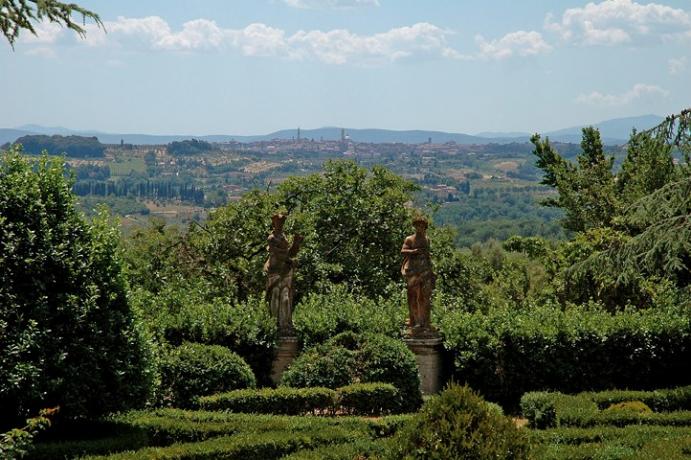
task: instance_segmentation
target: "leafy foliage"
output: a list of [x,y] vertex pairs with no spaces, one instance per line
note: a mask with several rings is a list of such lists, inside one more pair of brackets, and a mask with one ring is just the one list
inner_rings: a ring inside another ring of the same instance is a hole
[[164,403],[180,407],[189,407],[193,405],[198,397],[229,390],[254,387],[256,383],[252,370],[242,358],[223,346],[197,344],[189,342],[168,351],[161,364],[161,374],[163,393],[162,398]]
[[624,387],[641,389],[688,384],[686,364],[691,358],[691,314],[688,306],[664,309],[632,310],[611,314],[594,306],[590,309],[574,307],[563,310],[550,304],[517,310],[497,308],[486,313],[450,312],[440,319],[439,326],[445,341],[445,346],[454,356],[456,378],[469,384],[490,399],[509,407],[514,406],[522,394],[528,391],[555,389],[568,392]]
[[16,428],[4,433],[0,433],[0,455],[3,459],[12,460],[23,457],[29,449],[36,435],[51,426],[51,422],[50,417],[55,415],[59,411],[58,407],[50,409],[42,409],[37,417],[34,417],[27,420],[27,424],[22,428]]
[[342,332],[351,331],[358,333],[378,333],[393,337],[399,337],[407,312],[407,306],[400,290],[391,288],[390,295],[373,300],[363,295],[351,292],[345,285],[333,285],[329,290],[323,293],[312,293],[302,299],[295,309],[294,322],[297,334],[303,346],[307,347],[324,342]]
[[61,405],[64,415],[70,417],[95,415],[142,405],[149,395],[153,375],[149,341],[127,298],[127,288],[118,251],[119,234],[102,214],[90,224],[78,213],[60,162],[43,157],[34,164],[23,158],[20,149],[13,148],[0,159],[0,347],[0,405],[10,417],[23,416],[45,405]]
[[98,26],[103,27],[103,24],[97,14],[74,3],[67,3],[54,0],[4,0],[0,9],[0,30],[12,46],[22,30],[27,30],[36,35],[32,21],[42,21],[45,17],[48,21],[59,23],[83,36],[86,32],[83,26],[73,20],[73,14],[80,14],[84,22],[88,18],[94,20]]
[[399,433],[391,458],[406,459],[529,459],[530,444],[527,433],[520,431],[509,418],[499,414],[478,395],[466,386],[451,385],[438,396],[427,402],[419,414],[415,416],[409,426]]
[[368,334],[358,335],[351,332],[343,332],[325,343],[306,350],[292,363],[282,376],[282,384],[294,387],[306,387],[321,386],[329,388],[336,388],[355,383],[371,383],[375,382],[390,383],[400,391],[398,410],[408,411],[417,409],[421,403],[420,386],[414,354],[400,341],[379,334]]
[[[577,157],[577,165],[567,161],[552,148],[548,140],[543,141],[536,135],[533,140],[539,167],[545,172],[544,183],[557,189],[559,196],[546,203],[564,209],[566,215],[565,228],[584,233],[576,238],[576,245],[567,243],[568,261],[557,276],[564,280],[563,291],[577,293],[568,300],[583,302],[593,297],[616,309],[629,303],[643,307],[652,305],[650,285],[670,283],[683,290],[691,283],[691,261],[688,256],[691,227],[688,222],[691,173],[689,158],[691,151],[691,109],[667,119],[657,127],[640,133],[632,132],[621,171],[612,172],[612,161],[604,156],[598,132],[589,127],[583,131],[582,153]],[[676,165],[673,157],[675,150],[681,153],[685,161]]]
[[259,382],[263,384],[268,382],[276,336],[276,321],[271,317],[265,301],[250,297],[246,302],[235,302],[219,297],[208,298],[206,287],[200,283],[169,283],[159,295],[154,295],[140,289],[133,295],[135,304],[139,305],[150,329],[160,344],[171,344],[177,347],[186,341],[226,347],[243,357],[252,368]]

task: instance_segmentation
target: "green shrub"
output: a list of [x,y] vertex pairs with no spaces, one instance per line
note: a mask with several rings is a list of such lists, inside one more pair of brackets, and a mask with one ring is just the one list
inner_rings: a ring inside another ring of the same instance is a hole
[[433,398],[426,403],[419,414],[414,417],[412,423],[400,432],[390,458],[401,459],[517,459],[529,458],[529,442],[527,433],[518,429],[509,418],[499,415],[479,396],[469,388],[451,385],[438,396]]
[[128,291],[118,250],[119,234],[103,212],[90,223],[76,209],[70,180],[66,179],[61,159],[49,160],[44,157],[33,163],[19,155],[22,150],[13,148],[9,153],[0,154],[0,351],[0,406],[3,410],[0,425],[13,424],[44,407],[60,406],[62,417],[93,416],[143,405],[150,396],[155,373],[149,339],[128,300]]
[[281,383],[287,386],[299,388],[306,387],[325,387],[334,389],[351,383],[353,378],[353,372],[357,365],[356,352],[343,347],[328,343],[315,346],[302,352],[291,364],[282,375]]
[[688,364],[691,360],[691,307],[620,312],[613,314],[598,309],[574,308],[563,310],[557,305],[547,305],[519,310],[495,309],[486,313],[449,312],[440,319],[439,326],[444,338],[444,345],[454,356],[454,373],[457,380],[468,384],[504,407],[514,407],[525,392],[555,389],[568,393],[622,387],[643,389],[675,386],[688,384]]
[[280,387],[275,389],[267,388],[238,390],[199,398],[199,404],[202,409],[209,410],[224,410],[241,413],[299,415],[324,411],[331,413],[337,398],[334,390],[318,387],[297,389],[285,387]]
[[520,404],[522,416],[528,419],[530,427],[536,429],[543,429],[556,426],[556,420],[555,393],[543,392],[531,392],[525,394],[521,399]]
[[135,301],[145,313],[148,323],[160,341],[169,343],[175,346],[190,342],[224,346],[240,355],[252,368],[259,383],[268,385],[276,338],[276,321],[271,316],[264,300],[251,297],[243,302],[233,303],[223,298],[213,297],[213,293],[206,292],[210,289],[200,280],[181,282],[168,282],[158,294],[152,294],[142,290],[136,291]]
[[222,346],[186,343],[178,347],[171,349],[161,362],[161,373],[163,400],[164,404],[186,407],[192,406],[197,397],[228,390],[254,387],[256,383],[251,369],[240,356]]
[[640,401],[624,401],[626,402],[614,403],[604,410],[609,411],[618,412],[620,411],[638,413],[652,413],[652,410],[647,405]]
[[350,414],[361,415],[379,415],[394,412],[397,410],[400,404],[399,391],[392,384],[374,383],[360,383],[342,387],[337,390],[337,403],[340,408]]
[[324,342],[338,334],[347,331],[352,331],[358,333],[378,333],[397,338],[401,335],[401,326],[405,321],[407,310],[400,291],[391,290],[390,294],[385,298],[381,297],[376,300],[350,292],[345,285],[331,285],[329,290],[324,293],[312,293],[305,298],[295,307],[294,318],[294,323],[297,334],[304,347],[310,347]]
[[373,382],[390,383],[399,390],[399,406],[397,411],[413,411],[421,405],[420,385],[415,358],[411,351],[401,341],[377,334],[368,334],[358,335],[351,332],[345,332],[334,337],[325,344],[315,346],[303,352],[282,375],[282,384],[293,387],[302,387],[321,386],[329,388],[337,388],[354,383],[369,383]]

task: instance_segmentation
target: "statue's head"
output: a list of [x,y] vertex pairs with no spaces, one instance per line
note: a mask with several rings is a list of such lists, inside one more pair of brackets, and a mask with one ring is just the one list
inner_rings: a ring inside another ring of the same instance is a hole
[[272,215],[272,222],[273,228],[277,230],[281,230],[287,218],[287,215],[279,212]]
[[416,231],[420,233],[424,233],[427,230],[428,226],[428,221],[424,216],[417,214],[413,219],[413,226],[416,230]]

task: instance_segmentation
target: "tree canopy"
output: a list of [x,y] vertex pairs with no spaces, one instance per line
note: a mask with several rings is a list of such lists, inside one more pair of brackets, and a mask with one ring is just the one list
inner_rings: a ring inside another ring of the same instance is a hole
[[628,302],[646,304],[650,293],[667,282],[684,289],[691,285],[691,225],[688,218],[691,213],[691,110],[683,110],[652,129],[640,132],[633,132],[627,146],[627,154],[620,169],[614,172],[612,158],[604,157],[598,131],[592,128],[583,129],[582,151],[574,163],[565,159],[545,140],[536,135],[532,138],[538,167],[544,171],[543,183],[555,187],[559,195],[545,204],[563,209],[566,216],[562,224],[568,229],[579,232],[575,239],[563,246],[563,261],[569,268],[563,272],[567,288],[575,300],[583,301],[592,298],[622,304]]
[[[0,30],[12,47],[22,30],[26,30],[36,35],[36,31],[33,22],[46,20],[60,24],[82,36],[86,34],[84,24],[87,18],[93,20],[98,26],[104,27],[99,15],[74,3],[69,3],[52,0],[0,0]],[[74,15],[81,15],[82,23],[75,22]]]

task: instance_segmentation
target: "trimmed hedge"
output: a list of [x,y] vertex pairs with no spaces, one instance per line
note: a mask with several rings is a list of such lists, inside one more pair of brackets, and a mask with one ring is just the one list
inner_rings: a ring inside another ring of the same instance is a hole
[[342,387],[337,390],[337,405],[346,412],[356,415],[377,415],[395,412],[400,405],[399,392],[392,384],[372,383],[359,383]]
[[326,388],[319,387],[298,389],[285,387],[281,387],[274,389],[269,388],[238,390],[199,398],[199,406],[206,410],[227,410],[232,412],[265,414],[298,415],[325,411],[332,412],[336,398],[336,391]]
[[[28,458],[37,459],[74,458],[89,454],[100,455],[150,447],[136,452],[145,457],[160,451],[164,459],[178,454],[183,458],[194,458],[198,454],[205,458],[218,454],[220,448],[223,458],[242,458],[246,446],[239,450],[235,444],[223,442],[221,447],[211,443],[199,451],[189,445],[181,450],[172,447],[184,444],[205,442],[220,437],[245,437],[269,433],[290,434],[294,436],[320,434],[322,440],[329,443],[367,443],[371,440],[389,437],[411,419],[408,415],[390,416],[373,419],[354,417],[306,417],[238,414],[223,412],[193,411],[178,409],[159,409],[151,411],[136,411],[116,416],[106,421],[86,439],[74,439],[74,435],[85,436],[79,426],[62,428],[73,431],[71,441],[39,443]],[[138,458],[133,452],[127,452],[123,458]],[[306,444],[302,448],[319,447],[320,443]],[[268,441],[275,442],[271,434]],[[287,448],[282,444],[279,449]],[[163,449],[151,449],[156,446]],[[287,449],[282,455],[289,453]]]
[[629,401],[639,401],[647,405],[655,412],[682,410],[691,410],[691,384],[683,387],[650,391],[631,391],[619,390],[605,391],[593,393],[584,393],[584,395],[595,402],[601,410],[613,404]]
[[185,343],[179,347],[172,349],[162,361],[161,366],[161,375],[164,403],[181,407],[192,407],[198,397],[218,392],[256,386],[256,380],[249,365],[237,354],[222,346],[191,343]]
[[273,431],[261,433],[241,433],[231,436],[225,436],[198,442],[175,444],[164,447],[150,447],[138,450],[97,457],[86,457],[85,460],[136,460],[149,459],[164,460],[168,459],[181,460],[200,460],[204,459],[215,460],[219,458],[245,460],[259,460],[276,459],[301,449],[307,449],[326,444],[340,443],[349,441],[356,437],[355,433],[333,427],[328,433],[323,430],[295,433],[280,431]]
[[466,382],[491,400],[499,402],[505,407],[514,407],[525,392],[556,389],[569,393],[627,387],[638,389],[669,387],[690,384],[689,363],[691,359],[691,307],[617,312],[613,314],[604,311],[581,308],[562,309],[554,304],[520,310],[494,309],[487,313],[455,311],[445,314],[439,322],[445,346],[454,356],[454,373],[457,381]]
[[360,335],[350,332],[344,332],[334,337],[324,344],[307,349],[292,363],[282,376],[282,384],[292,387],[325,387],[334,389],[354,383],[370,383],[374,382],[389,383],[399,390],[399,402],[395,412],[413,411],[420,407],[422,400],[419,388],[420,384],[415,357],[402,341],[378,334],[364,334]]
[[294,453],[283,458],[282,460],[358,460],[363,459],[375,460],[385,457],[390,449],[387,441],[381,440],[374,441],[366,440],[359,440],[351,443],[338,444],[319,447],[315,449],[303,450]]
[[610,427],[580,428],[560,428],[532,431],[531,436],[534,446],[534,453],[536,458],[550,460],[598,459],[664,460],[687,459],[691,453],[691,429],[683,427],[632,426],[624,428]]
[[278,415],[333,414],[337,409],[353,415],[378,415],[395,412],[400,403],[398,390],[392,384],[374,383],[367,384],[354,384],[334,390],[320,387],[304,388],[293,388],[287,387],[237,390],[199,398],[198,403],[203,410],[223,410],[238,413],[273,414]]
[[[676,389],[651,391],[652,392],[611,391],[599,393],[581,393],[577,395],[566,395],[561,393],[541,392],[526,393],[521,400],[521,409],[524,417],[528,419],[531,427],[541,429],[559,426],[571,426],[586,427],[600,425],[625,426],[631,424],[643,424],[673,426],[691,426],[691,411],[677,410],[687,407],[688,401],[685,396],[691,395],[691,386]],[[616,409],[611,409],[612,405],[634,401],[645,407],[649,405],[646,401],[651,402],[653,407],[676,412],[665,412],[661,413],[638,410],[632,407]]]

